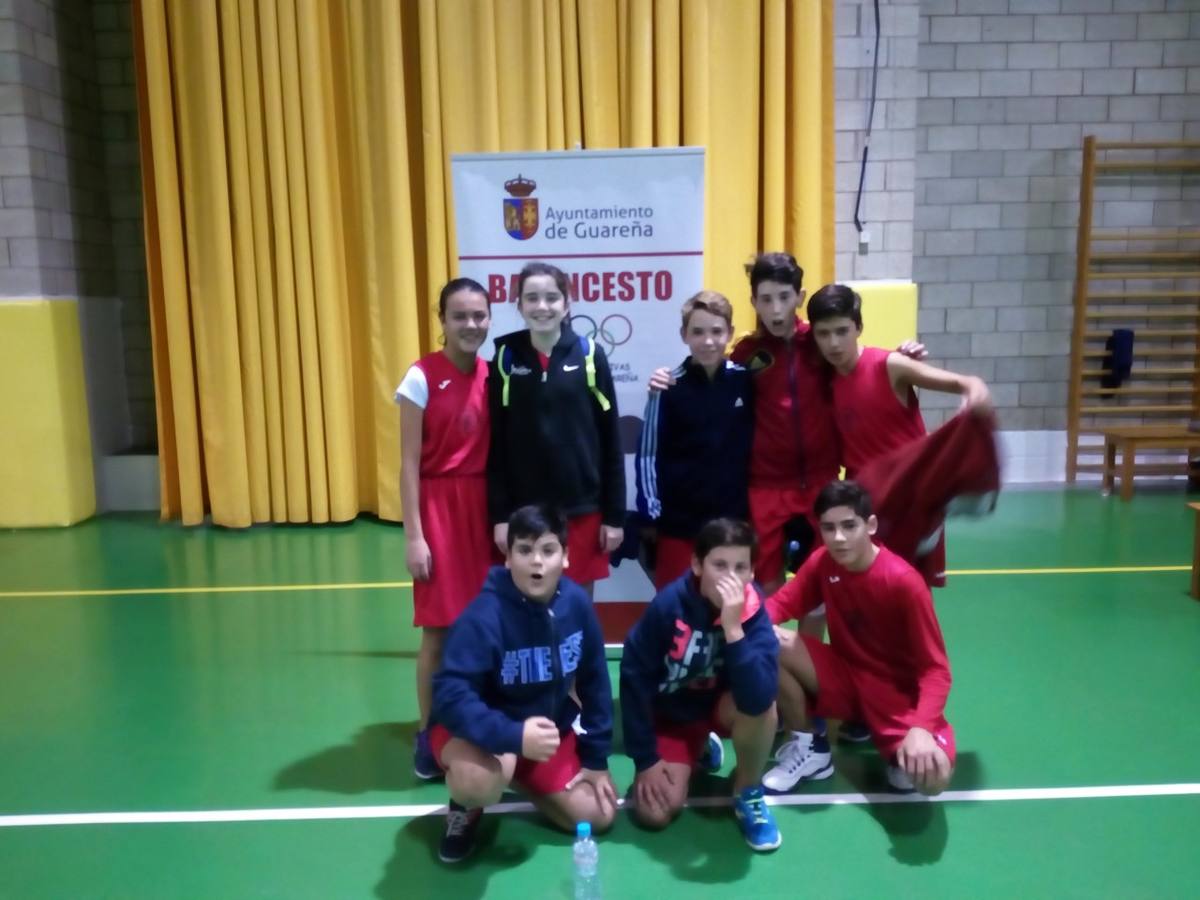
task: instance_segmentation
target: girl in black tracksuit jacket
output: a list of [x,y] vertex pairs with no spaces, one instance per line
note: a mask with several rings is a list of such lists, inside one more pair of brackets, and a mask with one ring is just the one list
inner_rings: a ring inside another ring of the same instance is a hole
[[530,328],[498,338],[488,378],[491,437],[487,471],[489,512],[497,545],[503,546],[503,525],[513,510],[531,503],[549,503],[568,516],[569,576],[586,588],[608,574],[608,555],[621,543],[625,511],[624,460],[619,439],[617,402],[611,373],[604,351],[591,339],[582,338],[571,329],[567,315],[570,283],[560,269],[543,263],[530,263],[521,272],[518,307]]

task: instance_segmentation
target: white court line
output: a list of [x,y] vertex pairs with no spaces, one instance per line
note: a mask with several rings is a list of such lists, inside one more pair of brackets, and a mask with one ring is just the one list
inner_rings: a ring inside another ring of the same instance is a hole
[[[222,810],[118,812],[10,815],[0,816],[0,827],[143,824],[342,820],[388,818],[411,818],[445,813],[445,804],[394,805]],[[811,806],[949,802],[979,802],[1116,798],[1200,795],[1200,783],[999,789],[949,791],[932,798],[916,794],[873,793],[797,794],[767,797],[768,804],[775,806]],[[529,802],[508,802],[487,807],[489,813],[533,813],[534,807]],[[689,800],[687,806],[693,808],[727,806],[731,800],[726,797],[697,797]]]

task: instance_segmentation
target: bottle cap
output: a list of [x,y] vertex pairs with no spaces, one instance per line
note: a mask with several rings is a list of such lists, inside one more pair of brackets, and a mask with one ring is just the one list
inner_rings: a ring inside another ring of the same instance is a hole
[[588,822],[579,822],[576,827],[576,834],[577,838],[585,838],[591,836],[591,824]]

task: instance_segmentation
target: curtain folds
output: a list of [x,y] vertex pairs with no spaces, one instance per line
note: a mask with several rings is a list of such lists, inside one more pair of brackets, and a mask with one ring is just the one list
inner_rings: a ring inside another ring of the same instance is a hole
[[832,3],[797,0],[135,0],[135,50],[164,518],[240,527],[259,522],[343,522],[364,511],[399,520],[399,436],[392,392],[410,361],[437,345],[436,292],[455,271],[450,153],[697,145],[706,147],[706,285],[733,298],[742,328],[752,325],[743,264],[758,249],[790,249],[802,263],[811,286],[833,275],[833,162]]

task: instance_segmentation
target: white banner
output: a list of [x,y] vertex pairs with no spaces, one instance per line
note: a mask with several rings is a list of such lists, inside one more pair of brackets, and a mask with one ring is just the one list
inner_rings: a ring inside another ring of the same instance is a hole
[[[526,327],[516,310],[516,276],[527,261],[544,260],[562,268],[572,281],[571,325],[578,334],[594,338],[608,356],[615,380],[625,449],[629,509],[634,507],[633,452],[645,404],[647,376],[658,366],[677,364],[687,352],[679,337],[681,303],[702,288],[704,223],[704,152],[701,148],[456,155],[451,157],[458,253],[458,275],[476,279],[488,288],[493,301],[492,338]],[[623,563],[609,580],[597,586],[596,599],[648,600],[654,591],[635,564]],[[490,339],[483,353],[490,358],[493,348]]]

